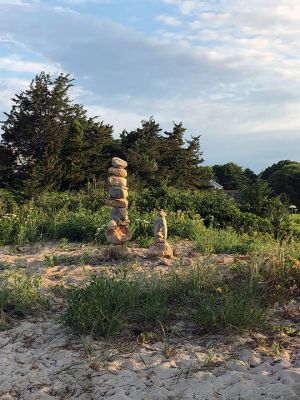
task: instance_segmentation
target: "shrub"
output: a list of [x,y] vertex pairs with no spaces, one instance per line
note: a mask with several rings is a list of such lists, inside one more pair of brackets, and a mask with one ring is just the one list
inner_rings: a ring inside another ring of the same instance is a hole
[[[203,234],[204,226],[211,228],[222,229],[232,228],[241,234],[248,233],[255,236],[257,232],[274,234],[279,240],[291,239],[293,230],[297,236],[297,225],[291,226],[291,218],[282,209],[282,204],[275,201],[270,205],[268,217],[263,218],[251,213],[243,213],[235,202],[221,191],[205,191],[181,190],[168,187],[155,189],[145,189],[140,192],[130,192],[130,198],[131,206],[129,212],[134,240],[141,244],[147,245],[151,241],[153,221],[159,208],[166,208],[168,216],[169,237],[194,240]],[[55,193],[46,193],[37,198],[18,204],[16,198],[6,192],[0,192],[0,244],[22,244],[46,240],[57,240],[64,237],[69,240],[82,241],[96,241],[100,243],[106,243],[104,232],[109,219],[109,208],[103,204],[105,195],[103,190],[91,190],[86,191]],[[234,239],[232,234],[224,234],[230,240]]]

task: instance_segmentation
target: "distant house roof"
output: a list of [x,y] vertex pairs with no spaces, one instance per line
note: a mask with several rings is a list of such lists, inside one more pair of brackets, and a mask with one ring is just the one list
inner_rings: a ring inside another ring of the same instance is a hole
[[223,188],[223,186],[217,182],[213,180],[210,180],[209,183],[211,187],[217,189],[222,190]]

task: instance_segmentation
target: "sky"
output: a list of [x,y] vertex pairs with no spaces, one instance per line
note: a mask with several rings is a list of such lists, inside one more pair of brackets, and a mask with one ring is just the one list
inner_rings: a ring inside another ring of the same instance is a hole
[[4,118],[2,112],[10,110],[12,97],[26,88],[35,75],[42,71],[54,74],[69,73],[76,79],[71,98],[87,107],[90,116],[99,115],[100,119],[113,125],[116,138],[123,129],[131,130],[140,126],[141,121],[153,115],[165,131],[171,129],[174,122],[182,122],[187,129],[186,138],[201,134],[201,145],[206,165],[221,164],[231,161],[259,172],[269,165],[283,159],[300,160],[300,0],[97,0],[0,0],[0,120]]

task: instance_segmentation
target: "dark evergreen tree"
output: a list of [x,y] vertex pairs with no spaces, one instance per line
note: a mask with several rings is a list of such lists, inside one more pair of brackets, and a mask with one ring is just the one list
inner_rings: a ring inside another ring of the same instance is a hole
[[52,80],[49,74],[42,72],[31,83],[29,88],[13,98],[13,105],[10,113],[6,113],[7,118],[3,125],[2,146],[14,156],[14,162],[13,169],[16,181],[15,186],[22,186],[28,194],[41,190],[59,189],[62,175],[60,157],[62,148],[71,123],[74,119],[84,116],[85,112],[80,105],[72,104],[67,92],[72,85],[72,80],[68,75],[60,74],[56,79]]
[[203,161],[200,146],[200,137],[193,137],[190,141],[185,141],[184,136],[186,130],[181,123],[175,124],[172,131],[161,134],[162,130],[157,122],[152,117],[147,121],[142,121],[142,127],[130,132],[124,131],[121,135],[121,143],[122,153],[127,159],[129,163],[129,170],[131,174],[135,174],[140,183],[147,186],[155,185],[156,186],[161,184],[180,187],[189,187],[194,188],[202,186],[203,181],[203,177],[207,178],[207,171],[199,167]]
[[[14,186],[15,180],[15,176],[14,167],[16,163],[16,161],[14,153],[2,145],[0,145],[0,188],[3,188],[10,189]],[[19,188],[14,188],[17,189]]]
[[83,150],[84,160],[83,165],[86,181],[97,180],[100,178],[104,179],[107,175],[107,171],[111,164],[111,157],[118,155],[119,148],[116,142],[113,138],[113,127],[110,125],[103,122],[104,121],[98,122],[93,118],[91,118],[86,121],[84,132],[84,143]]
[[61,189],[69,189],[80,186],[84,181],[86,177],[84,167],[84,148],[85,132],[84,128],[85,128],[84,120],[76,119],[71,123],[61,151],[61,164],[62,176]]
[[164,132],[165,136],[163,139],[163,149],[161,155],[161,161],[160,165],[161,169],[161,173],[167,183],[174,186],[195,188],[204,186],[207,179],[207,171],[200,167],[200,165],[203,161],[200,145],[200,136],[194,137],[191,140],[185,141],[184,137],[186,130],[182,123],[174,124],[172,132]]
[[[69,93],[73,80],[68,75],[61,74],[53,80],[49,74],[42,72],[33,79],[28,90],[23,91],[13,99],[13,105],[10,113],[5,114],[7,118],[3,125],[3,133],[0,152],[1,174],[0,183],[3,187],[8,184],[11,188],[18,188],[30,196],[41,191],[71,188],[77,188],[92,177],[97,178],[104,173],[107,164],[104,160],[104,147],[112,141],[112,127],[88,118],[82,105],[74,104],[69,97]],[[5,159],[10,161],[10,172],[9,177],[4,166]]]
[[142,121],[142,127],[130,132],[123,131],[121,135],[121,145],[122,151],[129,163],[129,172],[137,177],[141,184],[152,185],[158,184],[160,173],[159,169],[160,163],[162,144],[161,128],[158,123],[157,124],[152,116],[148,121]]

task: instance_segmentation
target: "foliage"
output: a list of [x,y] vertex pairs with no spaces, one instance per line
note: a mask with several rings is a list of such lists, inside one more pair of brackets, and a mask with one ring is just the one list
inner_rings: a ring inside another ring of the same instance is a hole
[[158,282],[151,282],[145,287],[136,281],[131,281],[123,277],[122,279],[110,278],[103,276],[98,277],[93,276],[89,285],[82,289],[74,288],[69,294],[69,303],[65,318],[65,323],[71,327],[83,333],[91,333],[108,337],[125,328],[130,323],[135,322],[141,324],[158,320],[162,320],[166,311],[164,307],[166,299],[166,293]]
[[275,163],[261,172],[260,177],[263,179],[268,181],[273,173],[278,171],[282,169],[285,165],[290,165],[288,164],[293,163],[293,161],[287,160],[282,160],[277,163]]
[[197,187],[208,181],[210,174],[207,169],[199,167],[203,161],[200,146],[200,137],[193,137],[189,140],[184,139],[185,129],[181,123],[175,124],[172,131],[163,133],[159,125],[152,117],[147,121],[142,121],[142,127],[130,132],[124,131],[119,139],[113,139],[112,135],[113,129],[111,125],[96,121],[96,117],[89,119],[83,105],[73,103],[69,95],[69,90],[73,85],[73,81],[68,74],[61,74],[54,78],[43,72],[33,79],[28,89],[23,91],[12,99],[13,105],[3,124],[3,133],[0,145],[0,187],[13,189],[29,198],[43,192],[55,190],[78,189],[82,187],[88,182],[101,180],[105,177],[112,155],[119,155],[129,161],[129,171],[137,186],[158,185],[162,182],[182,187]]
[[[107,149],[112,142],[112,127],[95,121],[87,116],[83,106],[72,103],[68,93],[73,81],[68,75],[61,74],[53,80],[49,74],[42,72],[33,79],[28,89],[15,96],[10,113],[5,113],[7,118],[2,127],[3,131],[0,149],[0,159],[1,183],[3,187],[11,187],[24,193],[28,198],[40,192],[72,187],[76,187],[95,176],[99,178],[102,174],[106,173],[110,155]],[[95,171],[95,155],[97,155],[98,163]]]
[[191,137],[193,138],[185,142],[184,135],[186,130],[181,123],[175,124],[172,131],[161,133],[162,130],[157,122],[152,117],[147,121],[142,121],[142,127],[130,132],[122,131],[120,143],[121,155],[128,160],[129,166],[129,171],[139,183],[142,187],[155,185],[159,186],[163,183],[169,185],[180,187],[196,187],[201,186],[207,181],[208,177],[207,171],[198,166],[203,162],[200,146],[200,137]]
[[3,327],[7,325],[12,317],[23,317],[32,309],[36,307],[40,304],[44,303],[38,292],[40,287],[40,276],[33,277],[24,272],[24,270],[20,269],[18,270],[10,271],[0,277],[0,327]]
[[[297,233],[297,225],[293,223],[284,204],[276,198],[270,200],[266,214],[263,218],[248,212],[242,212],[237,204],[230,198],[220,191],[209,191],[181,190],[174,188],[163,187],[151,190],[147,189],[137,192],[131,191],[129,215],[134,239],[145,246],[151,241],[153,221],[159,208],[167,209],[167,215],[170,238],[176,238],[194,240],[201,236],[208,237],[210,233],[209,229],[204,236],[204,227],[220,229],[230,228],[241,234],[246,233],[254,235],[258,232],[272,234],[280,240],[289,239],[293,234],[293,228]],[[75,241],[96,241],[100,243],[106,243],[104,232],[109,220],[110,209],[105,204],[105,190],[89,188],[78,192],[65,191],[44,193],[37,198],[22,202],[17,198],[7,192],[0,193],[0,244],[22,244],[40,241],[65,239]]]
[[229,285],[218,286],[217,290],[209,292],[195,291],[192,298],[194,302],[195,311],[194,314],[195,321],[199,323],[207,331],[219,331],[225,328],[250,328],[258,326],[263,323],[266,310],[259,303],[259,297],[255,287],[248,282],[236,288]]
[[278,196],[279,194],[285,194],[288,198],[290,202],[295,205],[300,209],[300,163],[295,161],[283,160],[265,169],[261,174],[261,178],[267,181]]
[[234,253],[243,254],[249,254],[261,251],[262,250],[274,246],[274,239],[269,235],[251,236],[247,234],[239,234],[231,228],[224,230],[208,228],[200,235],[195,239],[196,247],[202,254],[236,254]]
[[278,194],[286,194],[290,202],[295,205],[300,209],[300,163],[294,162],[287,165],[284,165],[281,170],[278,170],[272,174],[269,180],[270,185],[274,190]]
[[215,175],[215,179],[227,190],[236,190],[241,189],[254,182],[256,177],[255,173],[248,168],[244,170],[241,166],[240,166],[235,163],[231,162],[223,165],[214,165],[212,168]]
[[260,178],[258,178],[242,192],[242,206],[244,210],[254,213],[260,216],[265,216],[267,210],[269,206],[270,199],[272,198],[273,191],[267,182]]
[[208,258],[192,268],[176,266],[168,273],[158,279],[154,277],[145,279],[130,277],[121,269],[116,276],[94,276],[86,287],[72,289],[69,294],[67,311],[64,317],[65,323],[76,331],[97,336],[109,336],[121,333],[128,335],[156,330],[160,331],[163,326],[168,326],[172,321],[180,319],[188,323],[194,321],[201,332],[217,332],[224,329],[249,328],[261,326],[265,323],[269,308],[276,302],[286,301],[296,295],[300,284],[300,254],[298,246],[277,246],[261,250],[244,261],[234,263],[228,266],[226,270]]
[[95,196],[82,193],[73,194],[65,192],[57,194],[51,193],[45,194],[38,199],[29,201],[20,206],[15,205],[11,213],[0,216],[0,243],[5,244],[11,244],[15,243],[21,245],[32,242],[50,240],[57,240],[63,238],[75,241],[93,241],[98,229],[102,227],[100,236],[98,233],[98,240],[104,242],[104,228],[109,218],[109,207],[103,207],[103,194],[95,193]]

